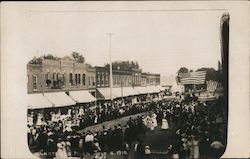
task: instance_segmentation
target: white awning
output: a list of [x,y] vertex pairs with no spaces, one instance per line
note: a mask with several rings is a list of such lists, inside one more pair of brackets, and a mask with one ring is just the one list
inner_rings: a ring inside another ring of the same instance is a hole
[[123,95],[126,96],[132,96],[140,94],[139,93],[139,92],[134,89],[135,88],[129,87],[123,87]]
[[161,91],[155,86],[147,86],[146,88],[149,94],[150,93],[159,93]]
[[53,104],[46,98],[41,94],[28,94],[28,108],[31,109],[36,109],[49,108],[53,106]]
[[165,87],[164,89],[161,85],[156,85],[157,88],[161,91],[165,91]]
[[44,96],[52,103],[53,103],[54,106],[58,107],[63,106],[67,106],[74,105],[77,103],[71,99],[68,95],[65,94],[67,93],[61,92],[52,92],[50,93],[44,93]]
[[140,94],[145,94],[149,93],[147,89],[147,87],[134,87],[135,90]]
[[96,98],[89,93],[88,90],[80,90],[78,91],[71,91],[69,92],[69,96],[75,101],[78,103],[87,103],[96,101]]
[[[108,87],[104,88],[98,88],[97,90],[101,93],[104,98],[104,99],[108,100],[111,99],[110,96],[110,88]],[[117,98],[116,97],[112,91],[113,97],[113,98]]]

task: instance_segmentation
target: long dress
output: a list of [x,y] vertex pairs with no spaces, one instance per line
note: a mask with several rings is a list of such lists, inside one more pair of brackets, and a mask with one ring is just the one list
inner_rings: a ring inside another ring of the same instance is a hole
[[163,118],[162,120],[162,124],[161,129],[166,130],[170,127],[169,126],[167,119]]
[[158,123],[157,125],[157,118],[156,120],[157,116],[155,113],[152,115],[153,126],[156,127],[157,127]]
[[194,159],[198,159],[200,155],[199,154],[199,145],[198,140],[194,140],[193,142],[194,150]]
[[199,154],[199,147],[198,143],[199,145],[198,140],[193,140],[191,144],[192,144],[191,147],[190,151],[191,149],[190,158],[193,159],[198,159],[200,155]]
[[56,159],[63,159],[69,157],[67,155],[66,146],[65,148],[66,144],[67,143],[62,142],[57,144],[58,149],[56,153]]

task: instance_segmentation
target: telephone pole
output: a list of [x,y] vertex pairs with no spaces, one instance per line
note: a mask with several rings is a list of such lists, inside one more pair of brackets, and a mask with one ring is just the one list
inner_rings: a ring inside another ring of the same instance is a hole
[[112,52],[111,54],[112,51],[111,46],[112,42],[111,44],[112,40],[112,35],[114,35],[114,33],[107,33],[109,37],[109,56],[110,70],[110,93],[111,107],[113,106],[113,96],[112,92],[113,84],[113,79],[112,76],[113,78],[112,73]]

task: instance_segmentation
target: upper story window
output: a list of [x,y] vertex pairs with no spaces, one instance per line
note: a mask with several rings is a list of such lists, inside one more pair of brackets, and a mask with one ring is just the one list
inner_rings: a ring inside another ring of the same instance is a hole
[[81,77],[79,73],[78,76],[78,84],[81,84]]
[[83,85],[87,84],[86,83],[85,77],[86,79],[85,74],[82,74],[82,77]]
[[91,79],[92,78],[88,77],[88,86],[92,85],[91,84]]
[[77,86],[78,82],[78,76],[79,75],[75,74],[75,83]]
[[97,79],[97,86],[100,86],[100,76],[98,72]]
[[45,74],[45,79],[46,87],[49,87],[51,84],[51,80],[49,78],[49,72]]
[[106,81],[105,85],[108,86],[109,82],[108,83],[109,79],[109,75],[106,71]]
[[38,76],[34,75],[32,77],[33,86],[33,90],[36,91],[37,91],[37,77]]
[[57,80],[56,79],[56,73],[53,73],[53,81]]
[[95,79],[92,75],[92,85],[95,86]]
[[100,85],[103,86],[104,84],[104,78],[102,74],[100,76]]
[[69,75],[69,81],[70,85],[73,85],[73,74],[71,72]]
[[60,74],[58,72],[56,75],[56,80],[59,80],[60,76]]

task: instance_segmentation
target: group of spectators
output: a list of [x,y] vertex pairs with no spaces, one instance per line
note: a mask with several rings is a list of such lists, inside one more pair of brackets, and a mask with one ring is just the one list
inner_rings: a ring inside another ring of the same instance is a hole
[[223,153],[225,149],[226,142],[227,124],[227,109],[225,103],[222,98],[213,101],[201,103],[197,102],[197,98],[193,95],[194,96],[188,96],[181,102],[170,102],[166,105],[161,106],[158,112],[163,110],[167,110],[167,115],[170,126],[174,125],[176,131],[171,139],[171,143],[168,150],[170,156],[178,156],[178,158],[219,158]]
[[[37,126],[28,126],[28,140],[29,146],[32,152],[37,152],[46,158],[54,158],[52,157],[64,158],[68,156],[79,156],[83,158],[86,154],[103,156],[107,153],[114,153],[119,155],[128,156],[131,150],[135,151],[135,158],[146,158],[150,155],[150,151],[148,145],[144,145],[142,140],[149,129],[143,123],[144,115],[139,116],[135,119],[130,118],[128,122],[124,125],[116,125],[111,128],[104,127],[98,131],[90,131],[79,133],[77,131],[96,124],[130,115],[149,111],[156,114],[157,123],[161,123],[163,116],[163,112],[166,113],[166,118],[168,121],[170,129],[175,130],[170,140],[170,144],[167,150],[169,157],[190,158],[197,158],[218,157],[223,154],[226,143],[226,108],[222,99],[209,102],[199,103],[195,96],[188,96],[183,100],[163,100],[140,103],[116,107],[108,110],[99,110],[95,113],[77,116],[78,124],[76,127],[69,126],[66,121],[60,120],[56,122],[47,122],[46,124]],[[73,120],[73,117],[68,117],[67,121]]]

